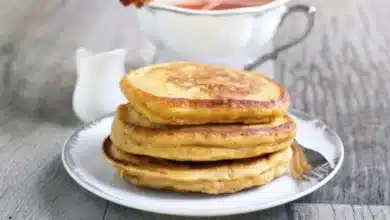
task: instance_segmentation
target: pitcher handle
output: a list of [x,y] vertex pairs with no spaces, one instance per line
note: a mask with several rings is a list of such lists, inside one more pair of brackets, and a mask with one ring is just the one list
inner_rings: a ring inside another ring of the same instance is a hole
[[276,59],[279,53],[283,51],[288,49],[296,44],[300,43],[303,40],[308,36],[312,29],[314,24],[316,8],[313,6],[304,5],[298,4],[299,5],[289,6],[283,16],[279,25],[279,28],[288,17],[289,16],[294,13],[303,13],[306,17],[308,21],[308,22],[303,33],[297,37],[288,42],[276,47],[273,51],[262,56],[258,58],[254,61],[248,64],[243,68],[246,70],[252,70],[264,62],[271,59]]

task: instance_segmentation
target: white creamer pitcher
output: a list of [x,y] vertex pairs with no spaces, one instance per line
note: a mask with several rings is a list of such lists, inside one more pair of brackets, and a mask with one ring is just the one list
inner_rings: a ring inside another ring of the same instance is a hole
[[73,109],[77,117],[79,117],[82,121],[87,122],[91,121],[109,113],[114,112],[119,105],[127,102],[120,90],[119,83],[125,72],[125,56],[127,52],[126,49],[117,49],[101,53],[93,53],[83,48],[79,48],[76,52],[77,75],[77,79],[73,95]]

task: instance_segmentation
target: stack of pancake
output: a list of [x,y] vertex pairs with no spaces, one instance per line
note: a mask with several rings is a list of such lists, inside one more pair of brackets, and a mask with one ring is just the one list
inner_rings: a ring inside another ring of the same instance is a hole
[[128,98],[128,103],[118,107],[109,137],[104,141],[103,150],[106,160],[116,168],[122,178],[136,185],[152,188],[191,192],[198,192],[210,194],[230,193],[265,184],[282,175],[288,170],[293,153],[291,145],[295,136],[296,128],[294,121],[288,116],[289,96],[284,87],[261,74],[223,67],[187,62],[169,62],[150,66],[135,70],[124,76],[120,84],[122,92]]

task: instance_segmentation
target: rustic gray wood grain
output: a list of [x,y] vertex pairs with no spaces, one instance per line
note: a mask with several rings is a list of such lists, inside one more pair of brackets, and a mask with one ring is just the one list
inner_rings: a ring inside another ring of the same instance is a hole
[[[0,219],[71,219],[104,219],[108,220],[125,219],[184,219],[179,217],[159,215],[131,209],[107,202],[81,188],[67,175],[60,161],[60,150],[62,142],[80,123],[75,117],[71,108],[72,91],[76,78],[74,68],[74,50],[81,45],[99,52],[117,47],[125,47],[129,50],[127,61],[130,66],[138,66],[151,57],[151,51],[137,30],[137,23],[134,11],[122,8],[116,0],[77,1],[73,0],[41,0],[29,1],[15,0],[1,2],[0,13]],[[390,219],[390,200],[389,153],[387,149],[390,130],[389,106],[390,78],[390,30],[388,26],[390,2],[383,0],[371,1],[359,0],[329,1],[306,0],[301,2],[315,5],[318,10],[315,27],[309,38],[299,45],[280,55],[276,61],[277,78],[288,86],[295,107],[317,116],[336,129],[343,139],[346,149],[346,159],[341,171],[330,183],[312,194],[296,202],[265,211],[236,216],[211,219]],[[287,39],[303,26],[299,17],[285,23],[276,40],[278,44]]]
[[131,209],[130,209],[115,205],[110,205],[110,210],[106,213],[105,218],[110,220],[131,219],[138,219],[142,220],[144,219],[173,220],[183,219],[187,220],[198,219],[221,220],[251,220],[264,219],[271,220],[275,219],[290,220],[337,220],[341,219],[366,220],[386,220],[390,218],[390,206],[372,206],[350,205],[328,204],[295,203],[287,206],[281,206],[267,210],[268,211],[250,213],[248,214],[214,218],[203,218],[181,217],[162,215],[158,215]]
[[371,206],[345,205],[323,204],[294,204],[292,207],[293,219],[306,220],[328,219],[331,220],[343,219],[366,220],[385,220],[390,218],[390,211],[388,206]]
[[260,219],[264,220],[279,219],[288,220],[288,213],[285,207],[281,206],[268,210],[264,212],[255,212],[247,214],[223,217],[211,217],[207,218],[191,217],[172,216],[166,215],[159,215],[141,211],[132,209],[125,208],[111,203],[109,209],[106,214],[106,219],[109,220],[134,219],[147,220],[151,219],[166,220],[182,220],[180,219],[189,220],[201,219],[216,220],[241,220],[239,219],[248,220]]
[[[302,201],[343,203],[354,204],[390,204],[389,181],[389,162],[390,155],[386,146],[389,141],[389,125],[388,110],[390,86],[389,64],[390,58],[388,52],[389,39],[390,33],[386,23],[387,9],[390,5],[388,1],[361,1],[347,0],[345,1],[309,1],[318,8],[316,25],[313,32],[307,40],[298,47],[293,48],[279,57],[278,64],[278,75],[288,86],[293,98],[294,106],[319,117],[338,131],[346,147],[346,158],[340,174],[327,186],[307,197]],[[279,35],[288,34],[289,27]]]

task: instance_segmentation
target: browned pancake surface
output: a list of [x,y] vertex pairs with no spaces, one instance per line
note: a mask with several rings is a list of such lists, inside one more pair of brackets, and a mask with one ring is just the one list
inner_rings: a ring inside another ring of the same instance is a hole
[[287,115],[279,117],[275,117],[271,122],[263,124],[217,124],[199,125],[173,126],[163,125],[156,127],[143,127],[136,124],[145,124],[147,120],[141,116],[136,114],[131,114],[132,109],[130,104],[125,104],[118,107],[114,121],[112,125],[111,134],[116,144],[123,143],[127,141],[143,144],[153,147],[190,145],[207,146],[227,148],[240,148],[258,145],[272,144],[281,140],[284,140],[295,136],[296,126],[293,120]]
[[275,178],[283,174],[287,169],[292,156],[292,152],[290,148],[265,156],[238,160],[229,160],[213,162],[181,162],[161,159],[145,156],[139,156],[125,153],[113,147],[109,138],[104,141],[103,148],[103,152],[106,160],[119,170],[121,177],[137,185],[142,186],[160,189],[169,189],[177,191],[182,191],[199,192],[211,194],[230,193],[242,190],[243,189],[261,185],[271,181]]
[[121,80],[121,88],[126,97],[132,102],[133,106],[151,122],[159,124],[196,124],[241,122],[248,123],[259,121],[264,121],[264,117],[286,114],[290,102],[287,90],[281,85],[261,74],[223,67],[187,62],[173,62],[171,63],[158,64],[132,71]]

